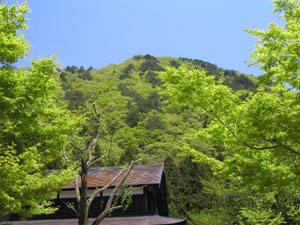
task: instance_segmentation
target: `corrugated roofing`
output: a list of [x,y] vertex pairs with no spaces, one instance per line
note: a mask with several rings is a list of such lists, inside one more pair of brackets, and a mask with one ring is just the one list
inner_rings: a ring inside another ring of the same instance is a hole
[[[151,164],[149,165],[137,165],[133,167],[127,179],[127,183],[130,185],[143,185],[156,184],[160,184],[164,168],[164,164]],[[123,168],[117,167],[98,167],[96,168],[90,168],[88,172],[88,177],[87,179],[88,187],[102,187],[108,184],[119,172]],[[75,188],[75,181],[74,182],[63,188]],[[113,186],[117,184],[121,178],[113,182]]]
[[[179,224],[186,224],[186,220],[184,219],[177,219],[159,216],[140,216],[136,217],[112,217],[106,218],[99,224],[104,225],[161,225],[174,224],[172,225]],[[45,220],[27,221],[9,222],[13,225],[74,225],[78,224],[78,220],[76,219],[64,219],[62,220]],[[95,220],[93,219],[89,219],[89,224],[91,224]]]

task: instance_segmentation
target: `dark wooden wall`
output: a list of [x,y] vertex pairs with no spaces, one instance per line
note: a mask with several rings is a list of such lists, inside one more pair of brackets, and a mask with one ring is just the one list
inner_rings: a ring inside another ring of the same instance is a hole
[[[113,212],[111,216],[127,216],[150,215],[157,215],[168,216],[167,194],[166,187],[165,177],[163,173],[162,179],[160,185],[157,184],[153,185],[148,185],[143,188],[145,194],[133,195],[131,196],[132,202],[126,210],[121,209]],[[55,206],[59,206],[59,210],[55,214],[49,215],[44,215],[36,216],[32,219],[53,219],[72,218],[76,218],[75,212],[70,208],[66,205],[72,203],[76,207],[77,203],[75,198],[70,198],[62,199],[58,198],[53,200]],[[109,197],[110,196],[96,197],[90,208],[89,213],[89,217],[96,217],[102,212],[105,207]],[[19,219],[17,215],[12,215],[11,218],[15,220]]]

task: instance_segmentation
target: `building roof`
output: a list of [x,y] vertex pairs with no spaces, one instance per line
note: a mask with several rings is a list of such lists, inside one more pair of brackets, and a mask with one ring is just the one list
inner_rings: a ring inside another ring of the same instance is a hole
[[[162,173],[163,175],[164,164],[151,164],[149,165],[137,165],[133,167],[127,179],[127,183],[134,186],[138,185],[142,185],[159,184],[161,183]],[[96,168],[90,168],[88,172],[88,176],[87,181],[89,188],[96,187],[102,187],[106,185],[118,174],[122,167],[98,167]],[[71,189],[75,188],[75,180],[73,182],[63,189]],[[112,186],[116,185],[120,179],[117,179]]]
[[[101,223],[101,225],[152,225],[154,224],[159,225],[178,224],[176,225],[182,224],[186,224],[186,220],[184,219],[177,219],[160,216],[139,216],[135,217],[109,217],[104,219]],[[40,220],[22,221],[18,221],[14,222],[12,221],[8,222],[14,225],[74,225],[78,224],[78,220],[76,219],[63,219],[59,220]],[[89,219],[89,224],[91,224],[95,220],[93,219]]]

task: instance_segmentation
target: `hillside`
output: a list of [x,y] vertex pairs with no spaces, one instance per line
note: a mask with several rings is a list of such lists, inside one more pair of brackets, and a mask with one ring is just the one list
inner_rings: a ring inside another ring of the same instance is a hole
[[[103,133],[97,149],[99,155],[109,153],[111,158],[105,163],[111,165],[121,165],[143,156],[145,163],[152,163],[165,162],[167,179],[169,191],[169,208],[171,216],[188,217],[191,224],[197,224],[193,215],[199,210],[212,207],[211,196],[203,192],[204,180],[211,181],[211,171],[207,165],[200,165],[192,162],[191,158],[180,157],[183,148],[186,143],[193,148],[217,159],[222,160],[229,154],[224,148],[200,139],[195,136],[196,131],[206,126],[210,120],[208,116],[192,108],[179,106],[169,101],[164,93],[164,89],[158,74],[167,65],[178,67],[183,64],[193,69],[205,70],[208,75],[215,75],[217,79],[223,77],[224,83],[240,94],[241,99],[250,92],[255,92],[258,78],[231,70],[223,69],[213,64],[200,60],[183,58],[161,57],[154,57],[150,55],[137,55],[118,65],[112,64],[100,69],[69,66],[62,70],[57,71],[61,81],[64,93],[63,98],[68,105],[69,109],[84,112],[90,112],[92,103],[96,102],[103,121]],[[227,210],[231,209],[226,205]]]
[[209,119],[205,116],[193,109],[185,108],[180,108],[174,104],[168,101],[163,92],[160,79],[158,77],[158,72],[164,70],[163,65],[169,65],[177,67],[184,63],[190,67],[207,71],[208,75],[213,74],[217,77],[224,76],[224,83],[231,87],[233,91],[241,91],[241,97],[251,91],[255,91],[257,79],[252,76],[238,73],[237,71],[222,69],[213,64],[203,61],[183,58],[159,57],[158,58],[148,55],[137,55],[118,65],[112,65],[99,69],[68,66],[62,71],[60,71],[60,77],[65,94],[64,98],[70,109],[75,110],[81,108],[87,110],[91,109],[91,105],[94,101],[98,106],[106,125],[106,137],[102,144],[103,152],[108,146],[111,150],[115,163],[118,163],[130,160],[140,154],[144,154],[148,155],[148,160],[156,161],[156,157],[162,160],[168,155],[176,156],[181,140],[186,139],[191,130],[205,126]]

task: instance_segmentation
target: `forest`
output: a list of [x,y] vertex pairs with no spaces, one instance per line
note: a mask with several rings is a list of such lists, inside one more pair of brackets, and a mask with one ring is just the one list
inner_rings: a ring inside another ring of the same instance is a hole
[[[129,165],[133,160],[141,160],[139,164],[164,163],[168,190],[168,204],[170,217],[187,218],[190,224],[300,224],[300,207],[299,171],[300,159],[299,132],[300,36],[300,2],[290,0],[275,0],[274,5],[275,11],[280,13],[286,24],[282,26],[272,23],[267,30],[245,30],[259,39],[255,51],[251,53],[250,63],[259,67],[264,74],[258,77],[223,68],[198,59],[136,55],[119,64],[112,64],[99,69],[91,67],[62,66],[58,64],[55,57],[33,61],[32,66],[16,68],[15,63],[29,54],[30,44],[19,32],[27,28],[25,16],[28,11],[27,4],[9,6],[4,4],[0,6],[0,47],[0,127],[0,218],[9,212],[17,213],[26,218],[36,215],[55,212],[50,201],[60,188],[75,176],[74,171],[83,160],[90,162],[90,154],[73,150],[86,149],[92,145],[94,159],[107,155],[101,160],[93,162],[93,166]],[[95,142],[87,136],[100,130]],[[70,158],[71,164],[66,163],[65,154]],[[60,169],[61,173],[48,173],[54,170]]]

